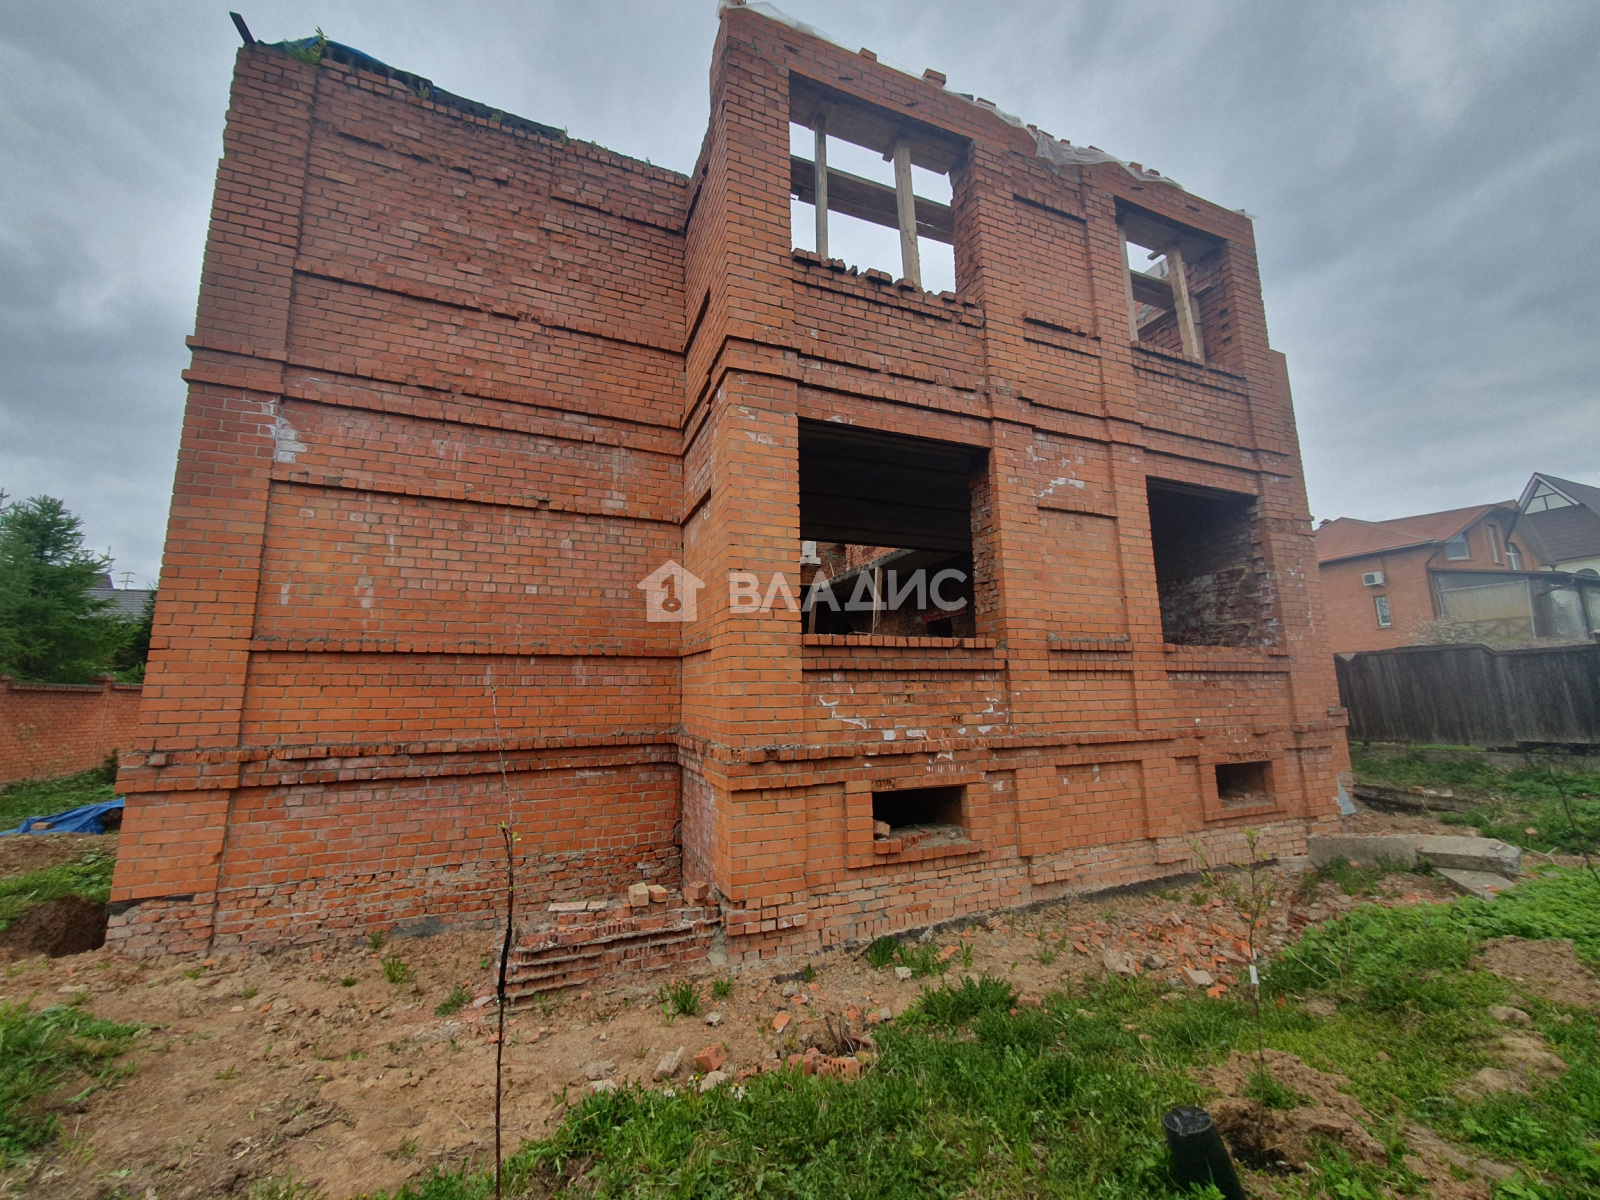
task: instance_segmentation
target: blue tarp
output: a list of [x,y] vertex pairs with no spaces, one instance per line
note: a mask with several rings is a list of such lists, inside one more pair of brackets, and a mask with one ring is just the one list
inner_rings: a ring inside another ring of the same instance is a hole
[[[78,807],[52,816],[27,818],[16,830],[0,831],[0,836],[28,833],[61,833],[66,832],[100,834],[105,832],[102,817],[113,810],[122,810],[125,804],[125,797],[117,797],[111,801]],[[37,825],[45,828],[33,828]]]

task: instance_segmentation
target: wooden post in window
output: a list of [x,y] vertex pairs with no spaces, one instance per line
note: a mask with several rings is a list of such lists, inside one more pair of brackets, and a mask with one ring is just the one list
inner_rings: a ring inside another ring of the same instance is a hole
[[814,169],[816,252],[825,262],[829,257],[828,234],[828,183],[826,113],[818,112],[814,119]]
[[1168,267],[1168,281],[1172,289],[1175,310],[1183,351],[1186,356],[1203,362],[1205,356],[1199,328],[1188,287],[1185,266],[1180,248],[1175,245],[1165,251]]
[[1138,306],[1135,300],[1131,280],[1131,265],[1129,257],[1128,244],[1125,233],[1119,223],[1118,230],[1124,270],[1124,286],[1129,326],[1129,339],[1131,343],[1139,342]]
[[896,185],[897,208],[904,278],[909,280],[920,290],[922,286],[909,143],[908,139],[900,138],[895,142],[892,153]]

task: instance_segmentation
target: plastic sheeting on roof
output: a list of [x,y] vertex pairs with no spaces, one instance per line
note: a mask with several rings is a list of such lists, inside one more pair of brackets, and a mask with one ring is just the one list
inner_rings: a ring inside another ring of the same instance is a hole
[[[1078,147],[1063,139],[1057,139],[985,100],[972,98],[962,93],[950,92],[953,96],[993,114],[1005,123],[1029,133],[1035,141],[1036,155],[1058,167],[1110,163],[1115,163],[1142,181],[1167,184],[1182,190],[1182,184],[1157,172],[1137,167],[1130,162],[1093,147]],[[748,10],[807,35],[848,50],[848,46],[821,30],[790,16],[766,0],[717,0],[718,12],[736,8]],[[915,77],[914,72],[880,59],[880,64]]]
[[567,137],[566,131],[498,110],[438,88],[427,78],[391,66],[355,48],[329,40],[319,35],[300,39],[289,39],[275,43],[261,43],[297,55],[313,54],[320,44],[322,57],[347,67],[383,77],[399,83],[418,96],[439,106],[495,122],[506,127],[565,142]]

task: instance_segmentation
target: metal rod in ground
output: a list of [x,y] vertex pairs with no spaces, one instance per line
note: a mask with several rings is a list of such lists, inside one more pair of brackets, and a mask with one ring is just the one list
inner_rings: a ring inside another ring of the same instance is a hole
[[1190,1106],[1177,1106],[1164,1113],[1163,1122],[1171,1155],[1172,1180],[1185,1190],[1194,1185],[1214,1184],[1227,1200],[1247,1200],[1226,1146],[1209,1113],[1202,1109]]

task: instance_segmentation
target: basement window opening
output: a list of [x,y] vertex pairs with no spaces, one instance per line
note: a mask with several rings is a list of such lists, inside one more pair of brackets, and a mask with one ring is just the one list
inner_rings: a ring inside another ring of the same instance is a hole
[[1170,644],[1243,647],[1261,644],[1261,591],[1255,559],[1254,534],[1255,496],[1151,478],[1146,481],[1152,546],[1164,641]]
[[979,448],[804,419],[799,424],[799,471],[801,620],[803,633],[957,638],[977,635],[971,489],[986,467],[986,452]]
[[872,802],[875,841],[886,838],[902,840],[902,849],[922,848],[965,841],[964,810],[965,786],[951,786],[873,791]]
[[1215,775],[1218,798],[1224,807],[1252,807],[1274,803],[1270,777],[1270,765],[1266,760],[1253,762],[1219,763],[1215,765]]
[[864,270],[878,269],[932,292],[956,291],[952,168],[965,158],[965,140],[800,77],[791,75],[790,176],[792,245]]

